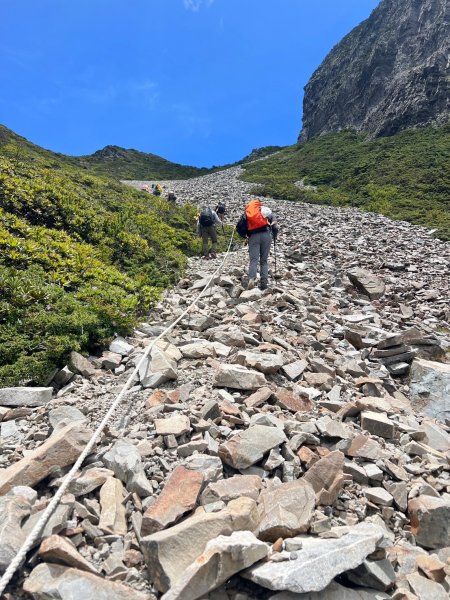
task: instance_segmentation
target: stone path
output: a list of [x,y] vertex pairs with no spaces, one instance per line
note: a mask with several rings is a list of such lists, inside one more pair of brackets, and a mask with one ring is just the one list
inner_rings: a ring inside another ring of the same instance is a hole
[[[350,209],[294,204],[272,199],[267,201],[279,218],[278,275],[267,291],[245,290],[246,249],[237,247],[195,311],[156,347],[99,443],[47,525],[28,560],[9,587],[5,599],[33,598],[38,600],[79,598],[193,600],[351,600],[448,598],[450,586],[450,450],[449,283],[450,245],[437,241],[425,229]],[[0,572],[6,567],[48,503],[61,480],[151,340],[186,308],[220,262],[193,258],[184,277],[127,340],[116,339],[102,356],[86,360],[74,353],[68,366],[56,375],[51,389],[0,390]],[[182,201],[206,202],[226,198],[229,222],[234,223],[248,197],[249,184],[238,181],[239,167],[193,180],[166,183]]]

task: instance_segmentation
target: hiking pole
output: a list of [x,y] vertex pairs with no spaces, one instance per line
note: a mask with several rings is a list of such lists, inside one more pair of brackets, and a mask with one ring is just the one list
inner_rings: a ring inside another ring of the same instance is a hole
[[276,239],[274,236],[274,250],[275,268],[275,274],[274,278],[277,279],[277,261],[276,244]]

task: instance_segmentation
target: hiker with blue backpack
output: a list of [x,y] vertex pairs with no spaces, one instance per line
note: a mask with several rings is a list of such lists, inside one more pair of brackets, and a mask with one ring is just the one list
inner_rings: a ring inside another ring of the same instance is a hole
[[[217,234],[216,225],[221,225],[222,221],[218,217],[217,213],[208,206],[204,206],[199,214],[197,222],[197,233],[202,239],[202,254],[204,259],[216,258],[217,244]],[[209,239],[211,239],[211,249],[208,249]]]
[[275,218],[272,213],[271,209],[264,205],[259,199],[251,200],[246,206],[244,213],[239,220],[236,226],[236,230],[240,236],[248,240],[249,258],[248,285],[248,289],[255,288],[258,265],[258,261],[260,265],[260,289],[264,290],[268,288],[268,259],[272,242],[276,243],[276,239],[278,234],[278,226]]

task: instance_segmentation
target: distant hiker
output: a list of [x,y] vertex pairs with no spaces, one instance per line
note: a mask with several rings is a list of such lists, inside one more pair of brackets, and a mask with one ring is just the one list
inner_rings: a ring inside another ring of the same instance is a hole
[[174,192],[173,191],[169,191],[168,196],[167,198],[169,202],[171,202],[175,203],[176,201],[176,196]]
[[162,186],[158,183],[154,186],[153,191],[153,195],[157,196],[161,196],[163,190]]
[[150,190],[149,191],[149,186],[146,184],[144,184],[141,188],[142,191],[149,192]]
[[219,201],[215,209],[215,211],[221,221],[223,222],[225,216],[226,210],[226,206],[224,202],[220,201]]
[[[202,239],[202,253],[204,259],[212,258],[216,258],[217,242],[217,237],[216,224],[222,224],[216,212],[212,210],[209,206],[204,206],[199,214],[197,222],[197,233]],[[208,251],[208,244],[210,238],[211,240],[211,249]]]
[[260,262],[260,289],[265,290],[268,286],[268,258],[270,251],[272,240],[276,240],[278,233],[278,226],[270,208],[264,206],[260,200],[256,199],[249,202],[245,208],[245,212],[241,217],[235,228],[240,236],[248,239],[249,259],[250,259],[248,275],[248,289],[253,289],[255,285],[258,265]]

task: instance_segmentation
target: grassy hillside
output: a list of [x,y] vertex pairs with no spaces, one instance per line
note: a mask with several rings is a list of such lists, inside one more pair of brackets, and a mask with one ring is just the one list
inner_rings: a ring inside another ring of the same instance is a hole
[[127,333],[140,315],[145,315],[164,287],[173,282],[185,264],[186,255],[199,251],[199,244],[194,235],[195,207],[174,207],[165,201],[124,186],[115,181],[96,177],[74,166],[70,160],[39,148],[3,129],[0,133],[0,348],[0,386],[12,385],[29,381],[44,384],[55,365],[61,366],[70,350],[91,350],[115,333]]
[[94,175],[111,177],[117,179],[145,179],[149,180],[156,179],[186,179],[210,173],[211,169],[186,166],[171,162],[159,156],[130,149],[126,149],[116,146],[107,146],[91,155],[81,156],[69,156],[46,150],[35,145],[0,124],[0,148],[2,148],[2,154],[12,158],[19,158],[22,154],[27,160],[36,155],[50,159],[55,159],[60,163],[85,170]]
[[104,176],[109,176],[119,179],[156,180],[179,179],[186,179],[203,175],[209,173],[211,169],[185,166],[171,162],[161,157],[131,149],[125,149],[115,146],[108,146],[88,156],[73,157],[72,159],[75,164],[96,174]]
[[[243,178],[247,181],[262,184],[256,193],[278,198],[344,206],[355,206],[364,210],[382,213],[392,218],[405,220],[436,229],[436,235],[450,241],[450,124],[440,128],[428,128],[406,131],[395,136],[366,141],[363,136],[352,132],[344,132],[318,137],[308,142],[288,147],[268,159],[248,165],[244,165],[245,171]],[[305,185],[317,186],[317,191],[302,189],[293,184],[302,180]]]

